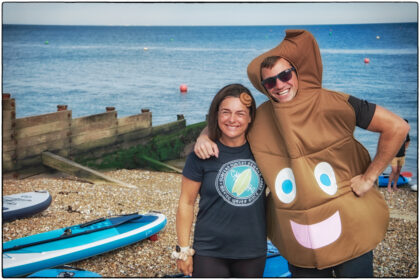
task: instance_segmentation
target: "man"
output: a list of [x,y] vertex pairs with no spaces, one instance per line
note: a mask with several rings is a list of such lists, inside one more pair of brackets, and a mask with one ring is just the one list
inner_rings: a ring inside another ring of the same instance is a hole
[[[387,206],[382,196],[374,186],[377,179],[396,153],[409,129],[408,124],[398,116],[380,106],[369,103],[343,93],[334,92],[322,88],[322,61],[317,43],[309,32],[302,30],[288,30],[285,38],[278,46],[254,59],[248,66],[248,76],[253,85],[271,99],[258,107],[255,121],[249,133],[248,139],[258,165],[270,190],[267,206],[267,218],[268,236],[288,261],[293,277],[330,277],[334,274],[339,277],[373,277],[373,250],[385,235],[389,217]],[[356,125],[380,133],[378,151],[372,162],[366,149],[354,139],[353,133]],[[203,158],[219,154],[214,144],[207,141],[205,136],[200,136],[195,147],[196,154]]]
[[[391,164],[391,173],[389,177],[387,188],[387,192],[391,193],[393,189],[394,191],[398,191],[397,183],[399,179],[402,167],[404,166],[405,162],[405,154],[410,142],[410,138],[408,133],[403,144],[394,158],[392,159]],[[408,123],[408,119],[404,119],[407,123]],[[392,188],[391,190],[391,186],[392,184]]]

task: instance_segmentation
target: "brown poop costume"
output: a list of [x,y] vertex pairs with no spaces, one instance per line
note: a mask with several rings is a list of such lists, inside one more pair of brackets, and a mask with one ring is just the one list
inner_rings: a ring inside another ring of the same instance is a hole
[[348,102],[348,95],[327,90],[322,88],[322,63],[319,48],[316,41],[309,32],[301,30],[289,30],[281,44],[253,60],[248,67],[248,76],[255,87],[270,97],[261,83],[260,65],[264,58],[274,55],[283,57],[295,67],[299,84],[297,95],[290,102],[280,103],[270,100],[261,105],[257,111],[257,117],[249,135],[249,141],[258,165],[271,192],[268,201],[267,220],[269,238],[287,260],[295,266],[321,269],[339,264],[359,256],[375,248],[384,237],[388,225],[389,215],[387,205],[375,186],[362,197],[358,197],[351,191],[350,180],[355,176],[364,173],[370,163],[370,157],[367,150],[353,137],[356,120],[354,109]]

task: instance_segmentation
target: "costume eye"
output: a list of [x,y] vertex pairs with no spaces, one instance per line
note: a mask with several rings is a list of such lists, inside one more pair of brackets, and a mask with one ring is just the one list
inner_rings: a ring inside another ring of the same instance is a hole
[[278,174],[276,178],[275,185],[276,193],[279,199],[284,203],[289,203],[293,201],[295,199],[296,195],[296,185],[294,176],[293,172],[291,168],[286,168],[281,170]]
[[334,195],[337,191],[338,187],[336,181],[335,174],[332,167],[329,163],[325,162],[321,162],[315,167],[314,174],[318,184],[322,190],[326,193],[330,195]]

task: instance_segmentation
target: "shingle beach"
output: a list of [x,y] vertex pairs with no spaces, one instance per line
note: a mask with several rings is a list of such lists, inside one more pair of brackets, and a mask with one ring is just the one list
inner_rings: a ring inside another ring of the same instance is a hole
[[[74,177],[55,175],[40,175],[24,179],[3,179],[3,195],[40,190],[48,190],[53,198],[51,205],[44,211],[31,217],[10,222],[3,223],[2,230],[3,242],[22,237],[86,222],[99,218],[122,214],[139,213],[145,213],[153,210],[161,212],[167,216],[167,226],[159,233],[157,242],[147,239],[126,247],[70,264],[72,266],[98,273],[105,277],[162,277],[179,273],[174,262],[170,257],[176,242],[175,222],[177,206],[180,192],[181,174],[148,171],[144,170],[117,170],[106,172],[106,175],[138,187],[137,189],[107,184],[93,184],[82,181]],[[390,209],[391,217],[386,237],[377,247],[374,252],[374,277],[418,277],[418,215],[417,192],[411,191],[409,187],[402,187],[399,191],[389,194],[384,187],[380,189]]]

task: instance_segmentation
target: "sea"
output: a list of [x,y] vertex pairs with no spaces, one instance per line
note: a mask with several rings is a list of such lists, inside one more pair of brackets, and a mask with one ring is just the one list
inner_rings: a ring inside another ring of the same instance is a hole
[[[143,108],[152,111],[152,124],[157,125],[175,121],[178,114],[183,114],[188,124],[204,121],[212,98],[220,88],[231,83],[241,83],[250,89],[259,105],[268,99],[257,91],[248,80],[246,70],[248,63],[255,57],[279,44],[284,37],[286,29],[306,29],[314,35],[319,45],[323,62],[323,87],[347,93],[384,107],[409,121],[411,142],[406,154],[406,166],[402,169],[413,173],[413,183],[417,183],[418,151],[418,23],[397,23],[393,24],[274,26],[70,26],[2,25],[2,92],[10,94],[16,101],[16,118],[56,112],[58,105],[67,105],[74,118],[105,112],[105,107],[115,107],[119,117],[139,114]],[[356,128],[355,136],[368,150],[373,158],[376,153],[379,134]],[[180,92],[180,85],[187,85],[187,93]]]

